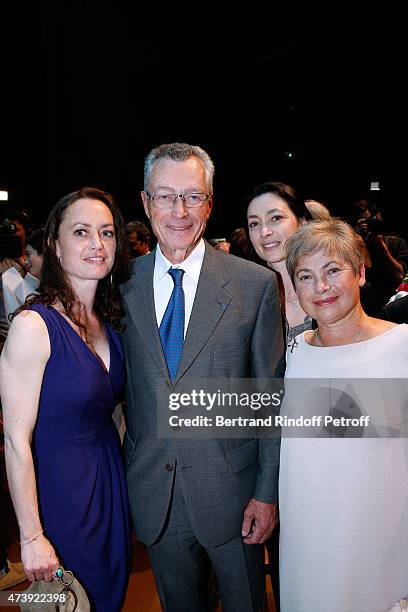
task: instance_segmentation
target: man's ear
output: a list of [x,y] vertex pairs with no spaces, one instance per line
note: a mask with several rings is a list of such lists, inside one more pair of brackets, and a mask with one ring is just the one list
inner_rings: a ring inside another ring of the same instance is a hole
[[145,191],[141,191],[141,196],[145,213],[149,220],[150,222],[150,213],[148,203],[149,199],[147,194]]
[[213,197],[212,193],[209,197],[208,204],[208,208],[207,221],[212,211],[213,205]]
[[358,271],[359,277],[359,284],[361,288],[366,282],[365,270],[365,266],[362,262],[359,267],[359,273]]

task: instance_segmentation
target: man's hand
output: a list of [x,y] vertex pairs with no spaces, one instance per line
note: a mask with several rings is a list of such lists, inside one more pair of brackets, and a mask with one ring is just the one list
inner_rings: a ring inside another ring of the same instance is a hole
[[265,503],[252,498],[248,504],[244,512],[244,518],[242,526],[242,535],[244,543],[249,544],[253,544],[264,543],[270,536],[274,528],[278,522],[278,511],[276,503]]

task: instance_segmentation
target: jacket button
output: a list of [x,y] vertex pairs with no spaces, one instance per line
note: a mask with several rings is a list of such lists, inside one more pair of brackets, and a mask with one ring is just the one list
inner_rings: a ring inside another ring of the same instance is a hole
[[167,464],[166,463],[165,468],[168,472],[172,472],[174,468],[175,467],[171,464]]

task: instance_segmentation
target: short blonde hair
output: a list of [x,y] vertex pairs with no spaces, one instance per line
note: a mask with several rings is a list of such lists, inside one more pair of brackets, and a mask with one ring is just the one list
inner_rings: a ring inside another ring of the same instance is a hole
[[322,252],[328,255],[333,255],[338,256],[349,264],[357,276],[361,265],[366,262],[367,250],[363,241],[359,235],[345,222],[337,218],[333,218],[325,220],[313,221],[304,225],[289,238],[286,243],[285,248],[287,256],[286,261],[286,266],[292,282],[294,282],[295,272],[299,262],[306,256],[312,255],[318,252]]
[[318,201],[310,199],[311,200],[305,200],[305,206],[309,211],[313,219],[314,220],[331,219],[331,214],[328,208],[322,203]]

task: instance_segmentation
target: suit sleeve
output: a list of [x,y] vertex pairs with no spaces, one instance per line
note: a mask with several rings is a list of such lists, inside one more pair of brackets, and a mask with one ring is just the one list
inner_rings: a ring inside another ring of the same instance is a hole
[[[280,306],[279,292],[275,276],[272,276],[265,289],[259,308],[256,322],[251,339],[251,374],[252,378],[270,379],[269,392],[277,391],[276,379],[283,379],[285,367],[285,353],[282,318]],[[259,448],[258,452],[259,470],[253,497],[261,502],[272,503],[277,502],[280,452],[280,436],[270,434],[263,437],[261,431],[258,443]],[[275,412],[279,411],[278,407]]]

